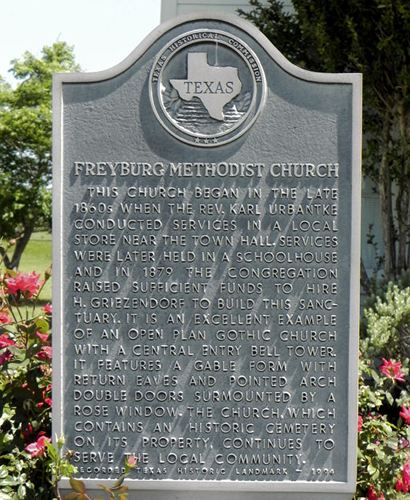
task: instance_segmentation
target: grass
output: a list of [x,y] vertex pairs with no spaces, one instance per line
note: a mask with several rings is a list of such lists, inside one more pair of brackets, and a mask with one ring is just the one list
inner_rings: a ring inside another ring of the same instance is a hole
[[[30,272],[34,271],[44,276],[45,270],[49,268],[52,262],[52,238],[51,233],[45,232],[37,232],[33,234],[22,256],[19,268],[19,271],[26,272]],[[51,278],[46,283],[40,295],[40,300],[42,303],[51,302]]]

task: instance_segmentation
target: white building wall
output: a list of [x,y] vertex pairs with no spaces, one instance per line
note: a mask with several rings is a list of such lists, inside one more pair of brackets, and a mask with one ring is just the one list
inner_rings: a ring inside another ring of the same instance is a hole
[[245,11],[250,10],[249,0],[162,0],[161,11],[161,22],[171,19],[173,17],[184,14],[188,14],[194,12],[204,12],[211,11],[214,13],[219,13],[217,12],[226,13],[237,14],[237,10],[241,9]]

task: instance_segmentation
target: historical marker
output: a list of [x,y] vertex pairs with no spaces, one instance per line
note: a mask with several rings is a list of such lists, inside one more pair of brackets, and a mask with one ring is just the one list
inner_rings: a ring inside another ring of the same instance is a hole
[[91,487],[117,478],[126,455],[136,455],[139,466],[128,482],[130,489],[231,491],[278,492],[280,498],[349,497],[355,489],[356,380],[359,282],[360,154],[360,75],[352,74],[331,75],[308,72],[291,65],[252,25],[231,16],[199,18],[190,15],[159,28],[120,65],[102,73],[57,75],[55,81],[54,216],[54,308],[54,434],[64,435],[80,477]]

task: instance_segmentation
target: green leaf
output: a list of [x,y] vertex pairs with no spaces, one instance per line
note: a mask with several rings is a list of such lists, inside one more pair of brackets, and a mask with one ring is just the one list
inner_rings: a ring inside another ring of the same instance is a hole
[[63,497],[63,500],[84,500],[84,495],[81,493],[72,492],[67,495]]
[[1,465],[0,468],[0,479],[3,479],[7,477],[8,475],[8,470],[6,466],[7,465]]
[[101,489],[107,493],[111,495],[112,495],[112,493],[110,489],[105,486],[101,484],[98,485],[100,489]]
[[111,487],[111,491],[117,491],[122,485],[126,477],[126,475],[125,474],[121,474],[121,475],[114,484],[112,488]]
[[393,437],[388,439],[386,442],[387,447],[388,447],[392,450],[396,450],[398,445],[397,440],[397,439],[394,435]]
[[388,390],[385,395],[387,400],[390,405],[393,405],[394,403],[394,399],[392,395]]
[[367,467],[367,469],[368,473],[372,476],[376,474],[377,470],[376,467],[374,467],[370,462]]
[[6,478],[2,480],[1,484],[2,488],[4,486],[15,486],[19,485],[19,481],[15,479],[14,479],[9,476],[9,478]]
[[20,499],[21,498],[26,498],[26,487],[22,484],[21,484],[18,489],[17,493]]
[[61,450],[63,447],[65,443],[65,439],[63,435],[61,435],[61,436],[57,438],[57,446],[58,450]]
[[85,485],[82,481],[72,478],[70,478],[70,484],[73,489],[75,492],[84,493],[86,490]]
[[85,493],[77,492],[73,492],[68,495],[64,497],[64,500],[91,500],[89,496],[84,492]]
[[58,453],[56,449],[52,443],[50,442],[48,442],[46,446],[49,457],[55,462],[59,459]]
[[72,464],[69,462],[65,460],[62,460],[60,464],[60,467],[61,475],[69,477],[78,472],[77,467],[76,467]]
[[128,491],[128,486],[121,486],[119,487],[113,487],[112,489],[113,493],[115,490],[115,493],[124,493]]
[[49,331],[50,327],[48,321],[44,319],[40,318],[39,318],[35,320],[36,329],[42,333],[46,333]]

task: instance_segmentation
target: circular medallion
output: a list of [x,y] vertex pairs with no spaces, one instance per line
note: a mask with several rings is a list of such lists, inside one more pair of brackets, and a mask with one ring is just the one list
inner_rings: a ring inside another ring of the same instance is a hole
[[255,53],[241,40],[226,32],[208,29],[187,32],[170,41],[157,58],[151,71],[149,89],[151,102],[155,115],[166,130],[181,141],[200,147],[212,147],[228,143],[236,139],[246,132],[254,123],[264,103],[266,95],[266,85],[263,69]]

